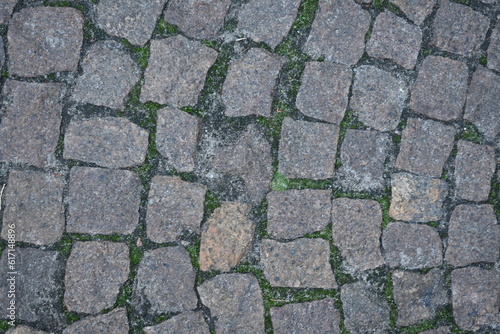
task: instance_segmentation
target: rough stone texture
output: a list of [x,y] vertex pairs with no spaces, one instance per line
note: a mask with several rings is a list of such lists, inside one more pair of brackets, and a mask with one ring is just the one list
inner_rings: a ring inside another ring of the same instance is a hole
[[48,334],[48,332],[43,331],[39,331],[34,329],[27,326],[22,325],[18,325],[16,326],[11,328],[5,333],[8,334]]
[[363,54],[365,46],[365,37],[370,25],[370,14],[351,0],[321,0],[312,25],[311,32],[304,46],[305,52],[314,57],[325,57],[326,60],[340,63],[348,65],[352,65],[356,64]]
[[352,109],[356,111],[359,119],[366,125],[380,131],[394,130],[397,126],[408,94],[408,84],[403,80],[395,77],[390,73],[373,66],[368,66],[364,65],[357,68],[352,92],[352,96],[350,105]]
[[144,84],[142,88],[140,98],[141,102],[153,101],[162,104],[170,104],[175,107],[179,107],[197,104],[198,95],[203,87],[206,75],[209,69],[214,63],[217,57],[217,52],[197,41],[189,40],[184,37],[178,35],[164,39],[151,41],[149,63],[144,75]]
[[307,62],[302,76],[301,85],[296,100],[296,106],[304,115],[339,125],[342,121],[348,102],[348,94],[352,79],[352,72],[347,66],[325,62]]
[[495,171],[495,150],[493,146],[480,145],[467,141],[460,140],[457,145],[458,151],[455,161],[455,178],[456,186],[455,191],[460,198],[471,201],[485,201],[489,198],[491,180]]
[[5,50],[3,40],[0,40],[0,69],[4,67],[3,66],[5,62]]
[[196,233],[199,233],[201,223],[203,216],[206,187],[202,185],[183,181],[179,177],[159,176],[155,176],[151,181],[151,185],[149,193],[146,218],[147,229],[146,229],[148,238],[157,243],[174,242],[178,234],[186,230]]
[[445,326],[437,329],[430,330],[422,332],[420,333],[423,334],[451,334],[449,327]]
[[438,269],[433,269],[426,274],[415,273],[396,270],[392,273],[394,300],[397,306],[398,314],[396,326],[407,326],[415,324],[423,320],[429,320],[435,317],[437,308],[446,305],[448,301],[447,291],[444,285],[444,274],[442,270]]
[[90,333],[97,334],[120,333],[128,333],[129,328],[126,310],[125,308],[118,308],[108,313],[92,317],[88,317],[76,322],[68,327],[63,332],[63,334],[86,334]]
[[337,172],[337,177],[340,184],[347,189],[358,191],[367,191],[381,189],[386,185],[383,177],[384,169],[384,164],[389,147],[390,142],[388,134],[380,133],[376,131],[368,131],[347,129],[345,135],[342,145],[341,152],[341,166]]
[[247,216],[250,208],[246,205],[238,202],[228,202],[223,204],[215,210],[206,223],[206,229],[202,234],[201,238],[199,264],[202,271],[214,270],[229,271],[232,267],[236,266],[245,255],[251,246],[253,239],[255,225]]
[[274,90],[281,65],[281,60],[275,56],[261,49],[252,48],[244,55],[231,61],[225,81],[223,85],[222,95],[222,99],[226,107],[225,111],[225,115],[231,117],[238,117],[250,115],[261,115],[267,117],[271,116],[271,110]]
[[344,266],[351,272],[362,271],[379,267],[385,263],[380,250],[380,243],[382,216],[382,212],[379,203],[373,200],[365,200],[342,198],[332,200],[332,229],[333,243],[339,248],[344,260]]
[[145,159],[148,143],[149,132],[126,119],[117,117],[95,117],[88,119],[72,119],[66,131],[63,156],[66,159],[71,159],[80,160],[93,163],[103,167],[113,168],[130,167],[143,163]]
[[64,303],[69,311],[94,314],[113,306],[122,284],[128,279],[129,270],[129,249],[125,243],[118,243],[103,241],[80,242],[76,241],[73,246],[70,257],[68,259],[66,269]]
[[361,282],[345,284],[341,289],[341,297],[345,319],[345,327],[351,334],[372,333],[386,333],[389,329],[389,324],[390,310],[387,301],[380,297],[375,290],[365,283]]
[[446,254],[446,261],[454,266],[463,266],[478,262],[496,262],[500,253],[500,227],[497,223],[496,217],[492,205],[485,204],[483,205],[458,205],[453,212],[450,219],[448,248]]
[[406,15],[411,20],[418,25],[421,25],[424,21],[431,13],[436,2],[436,0],[391,0],[391,2],[397,5]]
[[273,287],[317,288],[332,289],[337,287],[337,286],[329,260],[330,254],[330,247],[327,240],[313,238],[315,239],[299,239],[287,243],[283,243],[267,239],[263,240],[261,246],[261,261],[265,277]]
[[486,270],[474,267],[453,270],[451,275],[452,283],[452,290],[453,312],[454,318],[458,326],[465,330],[476,330],[483,326],[487,326],[491,329],[496,330],[500,329],[500,315],[498,307],[498,301],[500,298],[500,275],[497,270]]
[[325,299],[309,302],[289,304],[279,307],[274,307],[270,310],[274,333],[277,334],[304,333],[323,333],[340,334],[340,313],[335,307],[335,301],[329,297]]
[[387,263],[390,267],[401,267],[407,269],[416,269],[433,267],[442,265],[442,244],[437,230],[430,226],[410,224],[398,222],[394,222],[389,224],[383,233],[382,242],[384,250],[384,256]]
[[407,69],[412,69],[415,67],[422,40],[422,32],[419,27],[407,23],[404,19],[397,16],[391,12],[386,11],[378,15],[374,24],[373,31],[371,38],[367,44],[366,48],[369,56],[388,59]]
[[417,174],[435,177],[439,177],[442,175],[444,164],[451,153],[454,144],[455,130],[453,126],[443,125],[442,123],[430,120],[424,120],[416,118],[407,119],[407,127],[403,130],[399,153],[396,160],[395,167]]
[[171,318],[157,325],[143,328],[144,334],[175,334],[179,333],[200,334],[210,334],[209,328],[207,324],[204,320],[203,315],[200,311],[187,311]]
[[466,97],[468,74],[468,69],[465,63],[447,58],[435,56],[429,56],[423,62],[411,94],[410,108],[419,113],[435,119],[446,121],[457,119],[461,114]]
[[[500,71],[500,25],[497,25],[495,29],[492,32],[490,39],[490,43],[487,52],[487,67],[493,70]],[[498,17],[497,20],[498,22]]]
[[231,0],[172,0],[168,2],[164,17],[165,21],[178,26],[183,32],[189,36],[200,39],[210,39],[215,37],[223,25],[224,19],[231,4]]
[[38,7],[24,9],[14,14],[10,21],[7,35],[9,60],[8,66],[10,75],[26,76],[30,77],[63,71],[76,71],[80,55],[80,50],[83,39],[83,17],[80,11],[72,8]]
[[198,290],[202,303],[210,309],[211,315],[215,321],[215,328],[217,333],[225,334],[236,333],[249,333],[262,334],[265,332],[264,319],[264,307],[260,288],[257,279],[251,275],[247,274],[223,274],[203,283]]
[[16,4],[17,4],[18,0],[5,0],[0,3],[0,24],[7,24],[11,17],[11,15]]
[[142,46],[150,39],[157,21],[160,16],[166,0],[101,0],[97,6],[97,24],[110,35],[126,38],[130,43]]
[[77,80],[76,86],[72,94],[72,99],[81,103],[88,103],[96,105],[119,109],[124,108],[126,98],[140,77],[139,67],[125,51],[121,49],[121,45],[113,41],[100,41],[91,45],[87,53],[80,64],[84,72]]
[[332,124],[327,124],[294,120],[290,118],[285,118],[283,122],[279,147],[279,159],[278,172],[290,178],[327,179],[333,177],[338,137],[339,137],[339,127]]
[[433,36],[431,40],[431,44],[445,51],[456,53],[466,56],[471,56],[474,51],[478,50],[485,39],[490,23],[489,19],[471,8],[466,6],[445,0],[440,0],[440,6],[434,20],[434,25]]
[[57,145],[60,129],[62,106],[59,100],[62,85],[49,83],[41,84],[7,80],[4,87],[4,94],[7,99],[6,108],[0,124],[0,161],[7,162],[28,164],[40,167],[47,167],[55,165],[55,150]]
[[253,40],[257,42],[264,42],[274,49],[283,39],[288,33],[296,18],[300,0],[262,0],[260,1],[253,1],[243,4],[238,17],[238,27],[244,34],[249,36]]
[[68,218],[66,230],[70,233],[108,234],[131,234],[139,222],[139,211],[141,186],[139,178],[134,172],[123,170],[111,170],[99,168],[81,167],[73,167],[70,174],[70,178],[68,198]]
[[177,109],[168,107],[158,110],[158,114],[156,138],[156,146],[159,152],[168,159],[168,163],[172,165],[178,172],[192,172],[195,168],[195,157],[201,120],[197,117]]
[[55,174],[36,171],[23,171],[11,170],[9,174],[8,182],[5,194],[5,206],[3,216],[2,238],[7,240],[9,225],[15,224],[15,229],[16,241],[28,242],[38,245],[50,245],[56,242],[63,234],[65,222],[64,215],[63,197],[64,178]]
[[303,235],[324,229],[330,223],[331,205],[331,190],[315,190],[307,189],[305,190],[297,190],[275,191],[270,192],[267,196],[268,209],[267,212],[267,230],[270,236],[274,238],[294,239]]
[[443,217],[444,212],[443,207],[444,200],[448,193],[448,187],[445,181],[438,179],[404,173],[394,173],[392,176],[392,198],[389,210],[389,215],[393,218],[397,220],[420,222],[427,222],[439,220]]

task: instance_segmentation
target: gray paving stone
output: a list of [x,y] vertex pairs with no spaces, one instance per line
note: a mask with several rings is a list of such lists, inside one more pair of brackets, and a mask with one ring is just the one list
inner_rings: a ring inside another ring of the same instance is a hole
[[166,0],[100,0],[97,6],[96,21],[99,26],[110,35],[126,38],[130,43],[143,46],[150,38],[163,9]]
[[275,334],[304,333],[323,333],[340,334],[340,313],[335,307],[335,301],[329,297],[325,299],[309,302],[289,304],[279,307],[274,307],[270,309],[273,328]]
[[407,69],[413,69],[416,64],[417,58],[422,42],[422,32],[419,27],[413,25],[408,23],[402,18],[397,16],[391,12],[383,12],[376,17],[371,38],[367,44],[366,48],[369,55],[378,58],[388,59]]
[[410,108],[419,113],[438,120],[448,121],[456,119],[460,117],[466,97],[468,74],[468,69],[465,63],[443,57],[433,56],[429,56],[424,60],[412,91],[410,103]]
[[238,117],[250,115],[259,115],[267,117],[271,116],[271,111],[274,89],[282,62],[281,59],[261,49],[252,48],[244,55],[231,61],[225,81],[223,85],[222,95],[222,99],[225,105],[225,115],[231,117]]
[[24,9],[14,14],[10,21],[7,35],[8,41],[8,61],[9,74],[29,77],[48,74],[54,72],[67,71],[76,72],[83,39],[83,17],[80,11],[72,8],[48,7],[34,7]]
[[209,328],[207,324],[204,320],[203,315],[200,311],[187,311],[171,318],[157,325],[153,326],[144,327],[143,330],[145,334],[175,334],[179,333],[202,334],[210,334]]
[[436,2],[436,0],[391,0],[391,2],[397,5],[406,15],[411,20],[418,25],[421,25],[424,21],[431,13]]
[[0,5],[0,24],[7,24],[11,17],[11,15],[16,4],[17,4],[18,0],[4,0]]
[[406,128],[403,130],[399,153],[396,160],[395,167],[401,169],[417,174],[435,177],[439,177],[442,175],[444,164],[451,153],[454,143],[455,130],[453,126],[448,126],[436,121],[413,118],[408,119]]
[[433,267],[442,265],[442,244],[437,230],[429,226],[403,223],[399,222],[392,222],[383,230],[382,242],[385,260],[390,267],[410,269],[416,269]]
[[302,77],[302,82],[296,100],[296,106],[304,115],[339,125],[342,121],[348,102],[348,95],[353,75],[351,70],[347,66],[325,62],[307,62]]
[[500,253],[500,227],[497,223],[496,217],[492,205],[485,204],[483,205],[458,205],[454,210],[450,218],[448,247],[446,253],[446,261],[454,266],[463,266],[478,262],[496,262]]
[[357,112],[359,120],[368,126],[380,131],[394,130],[397,126],[408,94],[408,85],[404,80],[397,78],[390,73],[373,66],[362,65],[356,69],[355,79],[353,87],[350,107]]
[[312,25],[311,31],[304,47],[305,52],[316,58],[323,56],[326,60],[341,63],[347,65],[352,65],[356,64],[363,54],[365,47],[365,37],[370,25],[370,14],[351,0],[321,0]]
[[6,333],[7,334],[48,334],[48,332],[43,331],[39,331],[30,327],[23,325],[16,325],[15,327],[11,327]]
[[118,295],[120,287],[128,278],[129,270],[129,249],[125,243],[119,243],[104,241],[96,241],[82,242],[78,241],[73,244],[72,250],[67,262],[65,280],[65,285],[64,304],[69,311],[94,314],[113,306]]
[[279,147],[279,159],[278,172],[290,178],[327,179],[333,177],[337,144],[340,129],[337,125],[302,121],[285,118],[283,122]]
[[444,284],[444,274],[442,270],[438,269],[433,269],[426,274],[422,274],[397,270],[392,273],[394,299],[398,311],[397,326],[407,326],[415,324],[420,321],[433,319],[436,315],[436,311],[438,308],[448,304],[448,300],[447,291]]
[[39,167],[50,167],[55,165],[55,150],[57,145],[60,129],[62,107],[59,98],[63,85],[48,83],[41,84],[7,80],[4,86],[4,95],[8,101],[0,125],[0,161],[33,165]]
[[64,177],[50,173],[35,171],[26,171],[10,170],[7,186],[5,193],[5,206],[3,216],[2,238],[7,239],[8,231],[10,224],[15,226],[16,241],[28,242],[38,245],[50,245],[56,242],[63,234],[65,222],[64,213],[63,199]]
[[153,241],[159,243],[172,242],[177,238],[178,234],[186,230],[199,234],[201,222],[203,218],[204,206],[206,187],[199,184],[187,182],[182,180],[178,177],[160,176],[155,176],[151,181],[151,185],[149,193],[146,218],[146,229],[148,238]]
[[0,69],[4,67],[3,66],[5,62],[5,50],[3,40],[0,40]]
[[210,309],[211,315],[215,321],[215,328],[217,333],[225,334],[234,333],[249,333],[262,334],[265,332],[264,319],[264,309],[262,295],[257,279],[249,274],[226,274],[219,275],[203,283],[198,290],[202,303]]
[[385,263],[380,250],[380,242],[382,218],[382,212],[379,203],[373,200],[365,200],[342,198],[332,200],[332,231],[333,243],[339,248],[344,261],[344,267],[349,271],[354,272],[377,268]]
[[425,331],[420,333],[423,334],[451,334],[451,332],[448,326],[444,326],[436,329]]
[[[490,42],[489,46],[487,50],[487,67],[493,70],[500,71],[500,25],[497,25],[493,30],[490,38]],[[498,17],[497,20],[498,22]]]
[[337,286],[329,260],[330,256],[330,247],[328,241],[316,238],[310,239],[306,238],[284,243],[268,239],[264,239],[261,244],[261,262],[265,277],[273,287],[315,288],[332,289],[336,288]]
[[63,155],[64,159],[71,159],[94,163],[102,167],[115,168],[131,167],[140,164],[144,162],[148,145],[149,132],[124,118],[116,117],[94,117],[89,119],[85,119],[73,118],[67,128],[64,140],[64,150]]
[[490,23],[489,19],[478,12],[467,6],[445,0],[440,0],[440,6],[435,16],[433,28],[433,36],[431,40],[431,44],[445,51],[451,52],[466,56],[471,56],[474,51],[478,50],[485,39]]
[[120,333],[128,333],[129,329],[126,308],[118,308],[108,313],[101,315],[88,317],[76,322],[68,327],[63,332],[63,334],[86,334],[90,333],[97,334]]
[[151,41],[149,63],[144,75],[144,84],[142,88],[140,98],[141,102],[153,101],[162,104],[169,104],[175,107],[179,107],[197,104],[198,95],[203,87],[206,75],[209,69],[214,63],[217,57],[216,51],[196,41],[178,35],[164,39]]
[[70,233],[108,234],[120,234],[127,235],[132,233],[138,224],[141,186],[138,175],[131,171],[84,167],[73,167],[70,173],[69,191],[67,200],[68,204],[68,218],[66,231]]
[[331,207],[331,190],[315,190],[307,189],[305,190],[296,190],[274,191],[270,192],[267,196],[268,209],[267,212],[267,231],[271,237],[276,238],[293,239],[304,235],[310,233],[324,229],[330,223]]

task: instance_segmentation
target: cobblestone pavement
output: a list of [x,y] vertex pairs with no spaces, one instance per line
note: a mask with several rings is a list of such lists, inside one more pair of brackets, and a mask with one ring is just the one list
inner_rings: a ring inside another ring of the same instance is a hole
[[404,333],[408,334],[499,333],[500,329],[500,193],[500,1],[488,0],[0,0],[0,218],[0,333],[18,334],[159,333]]

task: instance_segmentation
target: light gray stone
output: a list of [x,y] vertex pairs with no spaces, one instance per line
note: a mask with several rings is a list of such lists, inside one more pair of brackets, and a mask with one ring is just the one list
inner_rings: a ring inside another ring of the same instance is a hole
[[122,333],[128,333],[129,329],[126,308],[118,308],[106,314],[88,317],[76,322],[68,327],[63,332],[63,334],[86,334],[90,333],[97,334]]
[[[500,25],[497,25],[493,30],[490,38],[490,42],[489,46],[487,50],[487,67],[493,70],[500,71]],[[498,17],[497,20],[498,22]]]
[[0,3],[0,24],[7,24],[10,19],[15,6],[17,4],[18,0],[5,0]]
[[171,318],[157,325],[145,327],[143,328],[144,334],[175,334],[179,333],[200,334],[210,334],[209,328],[207,324],[204,320],[203,315],[200,311],[187,311]]
[[15,327],[11,327],[6,333],[7,334],[48,334],[48,332],[43,331],[39,331],[37,330],[24,325],[16,325]]
[[425,20],[432,12],[434,6],[437,0],[391,0],[391,2],[397,5],[406,15],[410,19],[418,25],[421,25]]

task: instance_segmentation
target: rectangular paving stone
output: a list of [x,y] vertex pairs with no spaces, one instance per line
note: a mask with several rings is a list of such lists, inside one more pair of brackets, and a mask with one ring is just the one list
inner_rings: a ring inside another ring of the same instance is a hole
[[[492,31],[489,45],[487,51],[487,67],[493,70],[500,71],[500,25],[497,25]],[[498,16],[497,19],[498,22]]]
[[87,317],[74,323],[63,330],[62,334],[80,334],[97,333],[101,334],[110,333],[128,333],[129,331],[127,312],[125,308],[117,308],[105,314]]
[[406,16],[416,24],[421,25],[424,21],[431,13],[436,2],[436,0],[391,0],[391,2],[398,6],[406,15]]
[[48,334],[48,332],[43,331],[39,331],[30,327],[23,325],[17,325],[14,327],[12,327],[8,330],[7,330],[6,334]]
[[18,0],[5,0],[0,3],[0,24],[7,24],[10,19],[15,6],[17,4]]
[[210,334],[209,328],[203,317],[202,312],[198,311],[187,311],[173,317],[157,325],[152,326],[148,326],[143,328],[144,334],[175,334],[179,333],[200,334]]

